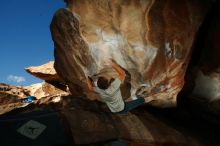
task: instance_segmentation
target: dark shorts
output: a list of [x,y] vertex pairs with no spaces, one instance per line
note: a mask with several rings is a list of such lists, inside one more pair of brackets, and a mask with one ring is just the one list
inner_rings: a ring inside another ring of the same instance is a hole
[[125,107],[123,111],[117,113],[121,114],[125,114],[132,110],[133,109],[134,109],[144,104],[145,103],[145,99],[143,97],[139,97],[138,99],[127,102],[125,102]]

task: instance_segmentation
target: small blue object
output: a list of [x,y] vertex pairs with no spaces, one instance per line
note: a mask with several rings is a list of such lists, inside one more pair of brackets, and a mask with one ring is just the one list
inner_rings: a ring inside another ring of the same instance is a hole
[[27,97],[23,99],[22,98],[22,103],[31,103],[35,100],[37,100],[37,98],[33,96],[29,96]]
[[130,111],[144,104],[145,103],[145,99],[143,97],[139,97],[135,100],[129,101],[130,102],[125,102],[125,106],[124,110],[123,110],[120,112],[117,113],[122,114],[126,114]]

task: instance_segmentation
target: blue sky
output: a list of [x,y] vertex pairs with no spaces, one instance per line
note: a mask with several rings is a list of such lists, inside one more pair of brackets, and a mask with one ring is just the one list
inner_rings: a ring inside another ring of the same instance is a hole
[[34,66],[43,64],[53,59],[53,41],[52,43],[49,27],[52,17],[55,11],[65,6],[63,0],[0,0],[0,58],[0,82],[15,85],[29,85],[35,83],[42,82],[24,71],[24,68],[30,66]]

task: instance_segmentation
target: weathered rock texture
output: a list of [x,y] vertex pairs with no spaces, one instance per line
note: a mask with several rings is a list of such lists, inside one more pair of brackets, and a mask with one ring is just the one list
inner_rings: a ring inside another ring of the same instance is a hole
[[[196,46],[201,48],[196,48],[195,57],[194,55],[193,57],[197,58],[197,64],[194,64],[193,73],[195,74],[192,78],[196,79],[195,80],[195,87],[194,87],[191,95],[195,100],[199,101],[203,101],[203,106],[210,110],[219,114],[220,112],[220,40],[219,42],[220,34],[220,12],[219,8],[220,4],[219,2],[217,2],[208,16],[203,27],[203,32],[198,40],[200,45]],[[187,83],[192,82],[192,80],[187,82]],[[201,54],[199,55],[196,56],[196,54]]]
[[5,84],[0,84],[0,114],[3,114],[8,112],[14,109],[19,107],[23,107],[24,104],[21,103],[20,100],[25,97],[29,95],[30,95],[28,90],[23,88],[23,87],[12,86]]
[[43,97],[49,96],[60,95],[69,95],[69,93],[60,89],[59,89],[52,85],[46,82],[42,82],[44,83],[39,83],[24,87],[24,88],[28,90],[30,95],[33,96],[37,97],[39,99]]
[[[52,87],[54,86],[54,89],[60,89],[67,92],[68,88],[64,80],[59,77],[54,68],[54,61],[51,61],[49,62],[39,66],[34,66],[26,68],[25,70],[32,75],[36,77],[45,81],[47,83],[43,83],[46,85]],[[33,84],[33,89],[30,90],[32,91],[37,90],[36,88],[40,87],[41,85],[42,84],[34,85]],[[42,93],[46,93],[44,92],[39,92]]]
[[47,63],[39,66],[32,66],[25,69],[27,72],[36,77],[43,80],[51,82],[62,82],[62,80],[57,74],[54,68],[54,61],[51,61]]
[[0,102],[1,104],[5,104],[12,101],[15,101],[19,99],[23,98],[28,95],[30,95],[29,92],[30,91],[22,87],[9,85],[1,83],[0,84]]
[[[163,145],[176,146],[183,146],[185,145],[192,146],[203,145],[196,137],[192,136],[182,133],[171,127],[162,122],[153,115],[145,111],[129,113],[128,115],[115,115],[110,113],[104,112],[100,113],[99,111],[101,108],[97,106],[95,107],[90,104],[86,103],[82,104],[84,102],[75,100],[75,102],[79,104],[81,108],[74,108],[71,110],[66,110],[60,111],[64,118],[64,122],[68,123],[68,128],[70,131],[73,140],[75,144],[88,144],[102,142],[117,139],[122,139],[132,143],[132,146],[159,146]],[[88,107],[94,110],[87,110],[83,107]]]
[[95,94],[87,94],[89,91],[86,81],[88,77],[97,74],[105,74],[104,69],[111,68],[113,64],[122,70],[128,79],[125,79],[124,84],[130,84],[130,89],[125,90],[129,98],[134,98],[139,90],[144,90],[147,94],[145,98],[147,103],[161,107],[168,107],[176,105],[176,97],[183,85],[185,72],[191,52],[192,45],[194,41],[197,31],[206,13],[208,5],[207,1],[193,0],[165,0],[161,1],[149,0],[95,0],[75,0],[73,1],[69,0],[69,9],[61,9],[57,11],[53,18],[51,25],[51,31],[55,46],[55,68],[59,76],[66,81],[72,94],[89,96]]
[[[106,105],[99,102],[94,102],[71,96],[54,96],[50,97],[46,97],[42,98],[32,104],[21,109],[14,110],[13,112],[0,116],[1,123],[3,121],[10,123],[8,126],[20,124],[22,119],[29,120],[33,119],[45,123],[48,128],[52,125],[46,121],[50,119],[50,115],[55,113],[60,115],[60,121],[62,121],[66,134],[72,143],[71,145],[97,145],[101,146],[110,141],[120,139],[125,140],[133,146],[210,146],[214,145],[219,146],[219,141],[220,135],[219,126],[209,124],[191,114],[192,113],[177,108],[169,109],[160,109],[141,107],[133,110],[126,115],[114,114],[110,112]],[[42,135],[42,138],[48,140],[48,136]],[[44,120],[40,120],[40,117],[44,117]],[[12,136],[12,140],[18,136]],[[59,98],[60,102],[56,102]]]
[[[34,104],[8,114],[11,115],[16,114],[14,119],[20,120],[17,117],[30,119],[40,117],[46,117],[45,120],[49,119],[48,115],[54,110],[59,113],[62,122],[65,129],[66,133],[72,142],[73,143],[68,145],[95,145],[103,146],[107,142],[118,139],[125,140],[133,146],[182,146],[209,146],[211,145],[204,142],[209,141],[213,144],[214,143],[219,144],[219,130],[216,134],[216,137],[210,140],[205,139],[200,133],[213,137],[213,127],[205,123],[195,121],[189,117],[188,113],[184,112],[184,114],[176,109],[171,112],[161,112],[167,110],[155,110],[157,114],[153,113],[152,109],[145,109],[146,107],[139,108],[132,111],[125,115],[115,114],[111,113],[105,105],[99,102],[94,102],[71,96],[62,96],[60,102],[52,103],[46,97],[38,101],[47,101],[47,105],[38,102]],[[191,129],[186,125],[190,121]],[[32,114],[26,115],[23,113],[32,112]],[[6,114],[3,119],[8,119]],[[47,123],[46,127],[50,127],[49,123]],[[207,126],[208,130],[203,128]],[[170,117],[174,116],[173,119]]]
[[43,83],[34,84],[30,86],[23,87],[13,86],[5,84],[0,84],[0,115],[8,112],[18,108],[24,107],[30,104],[26,103],[22,103],[21,100],[22,99],[27,97],[28,96],[33,96],[37,97],[38,100],[35,102],[33,103],[38,104],[47,104],[51,102],[57,102],[59,101],[61,96],[68,95],[69,95],[69,93],[59,89],[52,85],[48,83],[43,82]]

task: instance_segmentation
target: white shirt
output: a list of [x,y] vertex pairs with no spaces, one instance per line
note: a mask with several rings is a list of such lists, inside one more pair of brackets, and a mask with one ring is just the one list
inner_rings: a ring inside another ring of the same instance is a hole
[[115,79],[108,88],[104,90],[99,88],[98,86],[95,86],[94,89],[95,92],[99,93],[100,96],[103,102],[105,102],[111,111],[112,112],[119,112],[123,110],[125,106],[124,102],[122,98],[120,89],[121,81],[119,79]]

